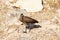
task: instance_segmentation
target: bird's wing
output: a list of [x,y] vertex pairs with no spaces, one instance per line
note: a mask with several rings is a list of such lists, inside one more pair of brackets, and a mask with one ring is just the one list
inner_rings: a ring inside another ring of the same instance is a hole
[[24,21],[32,23],[38,22],[38,21],[29,17],[25,16],[23,19]]

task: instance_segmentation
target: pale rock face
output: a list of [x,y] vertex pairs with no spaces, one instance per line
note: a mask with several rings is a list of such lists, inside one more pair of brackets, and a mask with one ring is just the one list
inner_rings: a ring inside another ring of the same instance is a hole
[[28,13],[29,12],[34,12],[41,11],[43,8],[42,4],[42,0],[24,0],[26,1],[22,1],[22,5],[23,9],[26,9]]
[[43,9],[42,0],[17,0],[16,3],[13,3],[13,6],[16,6],[21,8],[22,9],[26,9],[27,12],[34,12],[41,11]]

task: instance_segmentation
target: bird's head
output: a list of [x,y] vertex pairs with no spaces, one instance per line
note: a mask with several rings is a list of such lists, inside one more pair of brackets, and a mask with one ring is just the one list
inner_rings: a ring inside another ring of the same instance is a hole
[[22,12],[20,15],[20,17],[23,17],[24,16]]

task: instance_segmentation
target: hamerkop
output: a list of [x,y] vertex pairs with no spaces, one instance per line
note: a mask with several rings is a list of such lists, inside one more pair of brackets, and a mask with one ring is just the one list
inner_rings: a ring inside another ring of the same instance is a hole
[[[30,30],[31,26],[36,23],[38,23],[38,21],[34,19],[27,16],[25,16],[24,17],[23,12],[20,16],[19,20],[22,22],[22,26],[24,23],[26,26],[26,30],[24,31],[25,33]],[[27,29],[28,29],[28,30],[27,31]]]

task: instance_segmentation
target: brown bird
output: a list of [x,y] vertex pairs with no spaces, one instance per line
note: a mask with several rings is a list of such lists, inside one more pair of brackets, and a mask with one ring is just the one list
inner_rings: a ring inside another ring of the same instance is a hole
[[[21,25],[26,24],[26,29],[29,29],[30,31],[31,26],[36,23],[38,23],[38,21],[27,16],[25,16],[22,14],[21,14],[19,19],[22,23],[23,24]],[[25,31],[26,33],[26,30]]]
[[38,21],[27,16],[25,16],[22,14],[21,13],[19,20],[24,23],[28,24],[29,23],[38,23]]

